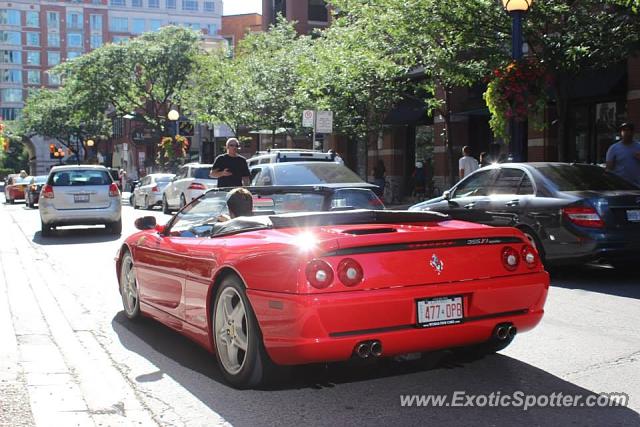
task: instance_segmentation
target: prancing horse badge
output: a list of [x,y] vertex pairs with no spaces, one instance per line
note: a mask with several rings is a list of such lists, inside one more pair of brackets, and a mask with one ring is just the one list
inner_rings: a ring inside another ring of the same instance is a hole
[[444,262],[438,258],[436,254],[433,254],[431,258],[430,265],[430,266],[434,268],[439,276],[442,272],[444,268]]

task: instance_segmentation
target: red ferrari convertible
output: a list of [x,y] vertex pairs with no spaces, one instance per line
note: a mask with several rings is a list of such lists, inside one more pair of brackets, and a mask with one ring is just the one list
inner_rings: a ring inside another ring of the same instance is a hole
[[292,206],[299,210],[331,210],[326,193],[310,188],[265,194],[252,187],[257,215],[217,223],[217,218],[225,206],[225,191],[210,191],[179,212],[164,226],[156,225],[154,217],[139,218],[135,225],[142,230],[126,239],[115,260],[125,314],[132,320],[142,315],[153,317],[215,353],[226,380],[236,387],[255,387],[280,365],[292,365],[362,358],[374,358],[468,346],[483,352],[495,352],[507,346],[517,333],[532,329],[541,319],[550,280],[536,253],[519,229],[499,228],[453,220],[439,213],[373,210],[344,210],[350,201],[338,202],[339,211],[285,213]]

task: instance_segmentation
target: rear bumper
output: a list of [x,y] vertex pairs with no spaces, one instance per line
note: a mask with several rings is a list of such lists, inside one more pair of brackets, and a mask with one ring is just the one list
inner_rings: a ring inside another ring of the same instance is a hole
[[109,206],[105,208],[95,209],[76,209],[60,210],[56,209],[45,201],[47,199],[39,200],[39,211],[42,222],[49,225],[87,225],[104,224],[116,222],[121,219],[121,199],[113,197]]
[[[487,341],[497,323],[511,322],[522,332],[532,329],[541,320],[549,284],[549,278],[546,272],[522,275],[449,284],[416,286],[378,290],[343,292],[320,295],[295,295],[252,290],[247,292],[261,328],[266,349],[273,361],[278,364],[288,365],[345,360],[351,358],[356,344],[365,340],[379,340],[383,347],[383,357],[406,353],[439,350]],[[460,324],[425,328],[417,326],[416,300],[424,298],[454,295],[463,297],[464,319]]]

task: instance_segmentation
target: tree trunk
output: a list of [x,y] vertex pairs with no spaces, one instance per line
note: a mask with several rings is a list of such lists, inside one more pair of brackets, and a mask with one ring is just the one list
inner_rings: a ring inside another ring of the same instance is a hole
[[556,104],[557,122],[558,126],[557,131],[557,160],[561,162],[567,161],[567,149],[566,149],[568,141],[567,130],[567,126],[569,110],[569,76],[561,75],[557,78],[555,87],[556,95]]
[[445,135],[445,143],[447,151],[447,155],[449,160],[449,176],[450,182],[449,187],[453,186],[456,182],[457,170],[457,165],[453,148],[451,135],[452,131],[451,121],[450,88],[444,88],[444,111],[440,112],[444,119]]

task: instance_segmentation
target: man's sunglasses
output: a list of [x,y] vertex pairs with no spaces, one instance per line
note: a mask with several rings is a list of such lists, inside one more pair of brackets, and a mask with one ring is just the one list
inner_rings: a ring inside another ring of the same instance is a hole
[[228,147],[233,147],[237,148],[240,146],[237,144],[229,144]]

